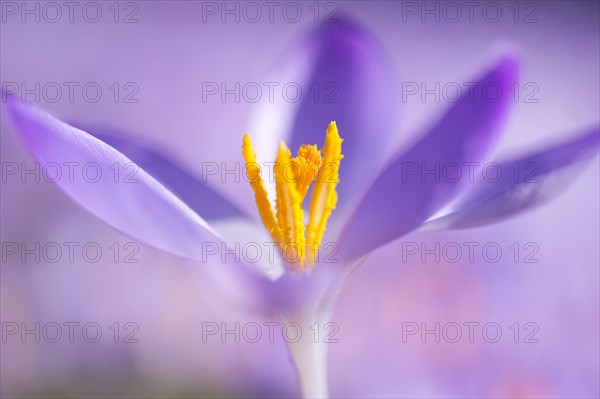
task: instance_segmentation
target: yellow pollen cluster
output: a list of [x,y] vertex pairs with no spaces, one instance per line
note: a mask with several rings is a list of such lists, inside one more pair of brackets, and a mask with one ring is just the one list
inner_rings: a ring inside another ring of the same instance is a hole
[[[339,181],[339,166],[342,158],[341,147],[342,142],[335,122],[331,122],[328,127],[323,148],[320,152],[315,145],[302,145],[299,149],[296,157],[292,158],[291,152],[283,141],[280,144],[274,167],[274,172],[276,191],[275,211],[266,191],[249,135],[245,135],[243,141],[243,154],[246,164],[247,176],[254,192],[256,204],[263,223],[282,252],[284,258],[293,270],[304,271],[306,262],[312,267],[316,260],[319,246],[325,232],[328,219],[337,202],[337,194],[335,189]],[[303,202],[313,181],[315,182],[310,201],[308,224],[304,226],[304,217]]]

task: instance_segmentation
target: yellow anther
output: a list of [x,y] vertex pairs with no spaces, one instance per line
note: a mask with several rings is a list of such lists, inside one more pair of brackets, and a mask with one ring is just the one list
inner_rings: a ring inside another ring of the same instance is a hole
[[[248,179],[254,191],[256,203],[263,223],[281,250],[284,258],[293,269],[304,271],[306,260],[312,266],[316,260],[318,248],[325,232],[327,221],[337,202],[337,194],[335,190],[339,180],[339,166],[342,158],[341,149],[342,140],[339,135],[335,122],[331,122],[327,129],[324,147],[320,152],[315,145],[305,145],[301,146],[296,157],[292,159],[290,151],[283,141],[280,144],[274,169],[276,192],[276,213],[268,198],[252,146],[248,134],[243,137],[243,155],[246,161]],[[311,184],[316,179],[315,187],[311,196],[308,227],[304,227],[304,213],[302,204]]]
[[302,199],[296,187],[296,181],[295,176],[290,167],[292,163],[291,154],[285,143],[281,142],[274,167],[274,171],[276,187],[276,198],[277,218],[280,229],[283,233],[283,239],[281,248],[285,259],[289,263],[297,266],[300,270],[304,270],[305,229],[303,224],[304,214],[301,204]]
[[296,187],[301,196],[302,200],[305,198],[311,184],[315,179],[321,165],[321,152],[318,150],[316,145],[302,145],[298,151],[297,157],[293,158],[292,161],[294,163],[297,175],[296,176]]
[[333,209],[335,209],[337,202],[337,194],[335,189],[339,181],[339,170],[340,162],[343,157],[341,150],[342,140],[339,135],[336,123],[331,121],[327,129],[324,146],[322,150],[323,154],[323,162],[316,182],[312,193],[309,216],[309,221],[307,231],[307,249],[309,260],[309,264],[313,265],[315,261],[320,243],[326,228],[327,221]]
[[257,206],[263,223],[276,243],[281,243],[283,238],[282,232],[276,220],[273,208],[268,198],[267,192],[265,188],[264,182],[261,176],[261,171],[260,167],[256,161],[256,155],[253,149],[249,135],[245,134],[243,140],[243,154],[246,164],[247,176],[254,193]]

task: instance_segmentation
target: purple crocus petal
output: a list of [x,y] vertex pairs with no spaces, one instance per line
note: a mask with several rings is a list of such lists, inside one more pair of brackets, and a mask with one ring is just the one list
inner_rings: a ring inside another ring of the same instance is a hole
[[[317,144],[320,148],[324,141],[326,128],[331,121],[336,121],[343,139],[343,151],[345,158],[340,173],[339,197],[345,199],[339,202],[338,208],[349,206],[356,196],[346,194],[359,192],[367,186],[381,165],[395,127],[395,121],[399,103],[399,93],[392,64],[376,39],[363,29],[346,20],[341,20],[335,23],[324,24],[308,35],[288,53],[284,54],[271,81],[277,82],[283,85],[289,83],[302,89],[302,98],[298,101],[279,101],[271,103],[265,100],[258,107],[250,133],[258,135],[255,147],[260,156],[267,161],[273,161],[278,142],[276,135],[283,138],[289,137],[290,148],[295,149],[304,144]],[[289,96],[294,96],[295,90],[290,85]],[[339,216],[340,208],[334,214]]]
[[277,281],[261,281],[258,286],[263,298],[263,303],[267,304],[274,313],[295,314],[323,314],[328,312],[339,292],[341,285],[352,269],[341,263],[317,262],[312,270],[301,272],[285,273]]
[[104,128],[91,127],[83,130],[110,145],[122,153],[158,180],[193,210],[209,222],[222,219],[235,218],[247,218],[248,216],[232,203],[214,190],[200,179],[198,179],[166,156],[150,147],[132,139],[128,135]]
[[214,260],[228,261],[236,258],[236,253],[240,259],[235,261],[239,263],[243,260],[251,270],[253,270],[264,277],[269,281],[277,281],[286,271],[286,267],[280,255],[280,251],[276,249],[273,240],[262,224],[257,223],[247,218],[239,219],[231,218],[220,220],[215,220],[211,225],[219,234],[231,250],[229,253],[221,251],[213,256]]
[[125,156],[112,147],[88,134],[57,119],[45,112],[12,96],[8,96],[6,104],[20,138],[36,159],[44,165],[55,163],[67,173],[68,167],[76,168],[72,178],[59,178],[57,184],[78,203],[109,224],[134,238],[172,254],[195,260],[201,260],[202,243],[208,241],[221,242],[204,220],[155,179]]
[[599,139],[599,128],[595,127],[574,139],[533,154],[499,164],[493,168],[492,176],[484,178],[482,173],[475,174],[478,178],[472,191],[454,205],[451,213],[428,222],[424,227],[428,229],[456,229],[474,227],[499,221],[535,207],[551,199],[573,182],[582,169],[598,153]]
[[[464,164],[481,161],[496,138],[505,119],[511,100],[508,87],[515,82],[517,77],[517,60],[511,56],[504,56],[483,78],[474,80],[468,91],[450,108],[433,128],[410,148],[387,166],[374,182],[343,229],[340,238],[340,258],[347,260],[355,259],[413,230],[430,217],[457,194],[462,182],[439,179],[439,173],[423,173],[437,170],[451,163]],[[488,89],[493,86],[499,88],[501,95],[493,99]]]

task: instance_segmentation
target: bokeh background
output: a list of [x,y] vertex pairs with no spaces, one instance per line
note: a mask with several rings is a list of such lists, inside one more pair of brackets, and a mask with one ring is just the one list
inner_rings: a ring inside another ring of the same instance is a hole
[[[398,71],[397,91],[402,91],[402,82],[462,82],[472,80],[501,47],[516,48],[523,62],[519,84],[535,83],[537,102],[516,101],[495,156],[511,156],[564,138],[599,121],[600,7],[597,1],[491,2],[502,14],[497,23],[482,13],[488,2],[481,2],[470,21],[464,2],[455,2],[462,11],[460,19],[441,2],[365,1],[295,2],[303,14],[293,23],[276,10],[270,22],[262,1],[263,16],[253,23],[243,14],[220,20],[223,9],[243,9],[242,2],[161,1],[97,2],[103,17],[91,24],[80,13],[87,3],[79,1],[71,23],[66,12],[53,24],[54,14],[21,17],[22,7],[43,11],[47,2],[3,2],[0,35],[0,77],[3,85],[14,82],[32,87],[38,82],[97,82],[104,92],[99,102],[86,101],[77,89],[72,103],[65,93],[56,103],[43,96],[35,102],[62,119],[88,126],[101,126],[154,145],[196,176],[201,176],[201,161],[239,162],[241,135],[251,127],[253,103],[202,99],[202,82],[265,82],[274,64],[297,39],[311,30],[328,14],[351,18],[376,35]],[[600,396],[599,164],[596,158],[565,193],[534,211],[491,226],[455,232],[416,232],[402,241],[433,243],[497,242],[506,253],[500,262],[492,263],[477,256],[475,262],[402,261],[400,240],[378,250],[348,281],[334,313],[339,342],[329,347],[330,394],[335,397],[478,397],[592,398]],[[4,257],[0,271],[1,323],[97,322],[104,330],[100,342],[41,342],[9,336],[0,343],[1,393],[3,397],[61,396],[176,397],[201,396],[298,397],[299,388],[282,339],[271,343],[201,342],[202,322],[230,323],[262,320],[227,301],[217,288],[206,284],[196,266],[141,244],[137,264],[126,264],[103,257],[101,262],[26,262]],[[51,183],[5,179],[1,191],[1,242],[98,242],[103,248],[132,241],[83,210]],[[430,329],[437,323],[499,323],[503,334],[499,342],[490,344],[477,329],[474,342],[463,339],[455,343],[415,335],[403,340],[403,323],[425,323]],[[417,136],[451,104],[411,97],[398,108],[397,147]],[[1,162],[33,162],[16,138],[5,111],[1,109]],[[255,207],[244,186],[210,181],[217,191],[228,194],[245,210]],[[508,254],[512,243],[536,243],[538,263],[515,262]],[[136,343],[113,342],[111,324],[133,322],[139,327]],[[126,95],[134,82],[136,103],[114,101],[110,87],[116,81]],[[523,343],[528,322],[537,325],[536,342]],[[206,15],[207,2],[219,9],[216,15]],[[520,338],[514,343],[513,323],[519,323]],[[439,10],[439,22],[434,15],[421,15],[426,9]],[[419,9],[415,15],[405,13],[412,5]],[[287,2],[277,2],[280,11]]]

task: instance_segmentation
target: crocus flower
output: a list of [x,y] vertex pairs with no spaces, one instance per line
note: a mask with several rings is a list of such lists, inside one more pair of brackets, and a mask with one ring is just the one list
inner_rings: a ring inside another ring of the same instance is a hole
[[[291,148],[320,155],[316,147],[300,147],[322,143],[328,129],[322,156],[334,161],[339,178],[329,186],[317,182],[312,197],[327,191],[327,195],[310,202],[308,238],[303,231],[302,202],[292,197],[307,194],[308,187],[281,184],[277,187],[252,179],[255,196],[248,190],[247,202],[257,200],[259,211],[249,215],[179,168],[159,152],[124,139],[101,134],[97,137],[63,122],[7,93],[7,107],[21,140],[39,162],[97,164],[105,176],[113,176],[116,164],[125,175],[134,161],[139,168],[134,181],[102,179],[94,183],[62,180],[58,184],[78,203],[109,224],[136,239],[180,257],[203,263],[206,242],[232,247],[237,243],[271,241],[291,229],[293,239],[335,244],[333,257],[319,256],[297,263],[276,251],[274,259],[254,263],[243,260],[204,265],[208,276],[217,280],[228,291],[283,321],[297,322],[306,329],[315,322],[324,323],[328,321],[337,294],[346,276],[377,248],[419,228],[444,229],[477,226],[508,218],[550,199],[567,184],[598,151],[598,126],[573,134],[571,140],[496,165],[498,180],[478,178],[471,182],[466,175],[456,179],[441,179],[433,173],[423,174],[418,171],[436,170],[446,165],[482,165],[499,136],[513,98],[506,94],[517,78],[518,62],[513,54],[504,54],[478,78],[429,130],[407,148],[390,157],[386,154],[395,133],[398,105],[394,69],[375,39],[349,21],[318,28],[298,44],[276,68],[277,78],[303,83],[305,87],[313,82],[335,82],[339,94],[335,102],[324,104],[306,98],[297,103],[260,104],[249,137],[243,138],[246,163],[257,157],[259,163],[273,160],[277,151],[280,162],[294,162],[284,142],[289,142]],[[325,343],[315,341],[306,332],[302,339],[288,345],[299,376],[304,396],[327,397]],[[502,94],[492,100],[484,89],[493,83]],[[530,165],[526,172],[515,174],[514,165]],[[277,193],[276,211],[267,202]],[[283,207],[291,204],[295,211],[281,212]],[[312,160],[300,154],[296,162]],[[319,228],[314,232],[314,214]],[[441,209],[451,209],[438,217]]]

